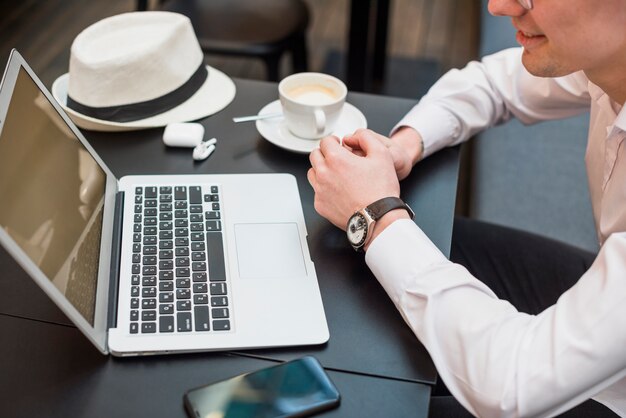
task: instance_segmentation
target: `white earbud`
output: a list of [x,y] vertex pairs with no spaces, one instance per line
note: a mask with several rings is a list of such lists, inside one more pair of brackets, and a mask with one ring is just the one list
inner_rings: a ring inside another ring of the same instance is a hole
[[215,145],[217,141],[215,137],[208,140],[204,140],[194,148],[193,153],[193,159],[197,161],[201,161],[207,159],[215,149],[216,147]]

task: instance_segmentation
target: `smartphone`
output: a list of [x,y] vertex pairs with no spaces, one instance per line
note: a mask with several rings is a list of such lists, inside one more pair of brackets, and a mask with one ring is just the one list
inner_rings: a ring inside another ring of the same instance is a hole
[[234,377],[226,380],[187,391],[184,396],[184,406],[190,418],[207,418],[253,417],[257,418],[296,417],[306,416],[338,406],[340,401],[340,395],[320,364],[313,356],[307,356],[302,358]]

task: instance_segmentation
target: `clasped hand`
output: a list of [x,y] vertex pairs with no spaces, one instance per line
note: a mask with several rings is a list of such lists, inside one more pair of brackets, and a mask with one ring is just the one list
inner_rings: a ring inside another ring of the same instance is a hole
[[407,176],[412,166],[405,152],[391,140],[370,130],[362,129],[343,139],[343,145],[336,136],[325,137],[320,142],[320,147],[311,152],[310,157],[311,167],[306,175],[315,192],[314,206],[317,212],[336,226],[345,230],[348,219],[356,211],[382,198],[392,196],[400,197],[399,179]]

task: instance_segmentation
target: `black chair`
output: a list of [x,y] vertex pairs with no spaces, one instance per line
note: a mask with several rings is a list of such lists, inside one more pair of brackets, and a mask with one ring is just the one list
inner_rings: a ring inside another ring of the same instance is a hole
[[291,52],[293,72],[307,71],[308,64],[307,56],[306,33],[309,21],[309,10],[302,0],[172,0],[163,2],[162,10],[180,13],[189,17],[193,25],[201,47],[206,54],[211,54],[260,58],[264,61],[269,81],[278,81],[280,77],[279,72],[280,59],[285,52]]

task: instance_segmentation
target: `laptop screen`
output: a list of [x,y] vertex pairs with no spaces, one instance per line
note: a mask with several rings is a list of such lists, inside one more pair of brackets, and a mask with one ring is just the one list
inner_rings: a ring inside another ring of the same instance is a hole
[[90,324],[94,326],[97,280],[106,178],[105,173],[73,133],[25,70],[21,67],[0,137],[0,225]]

